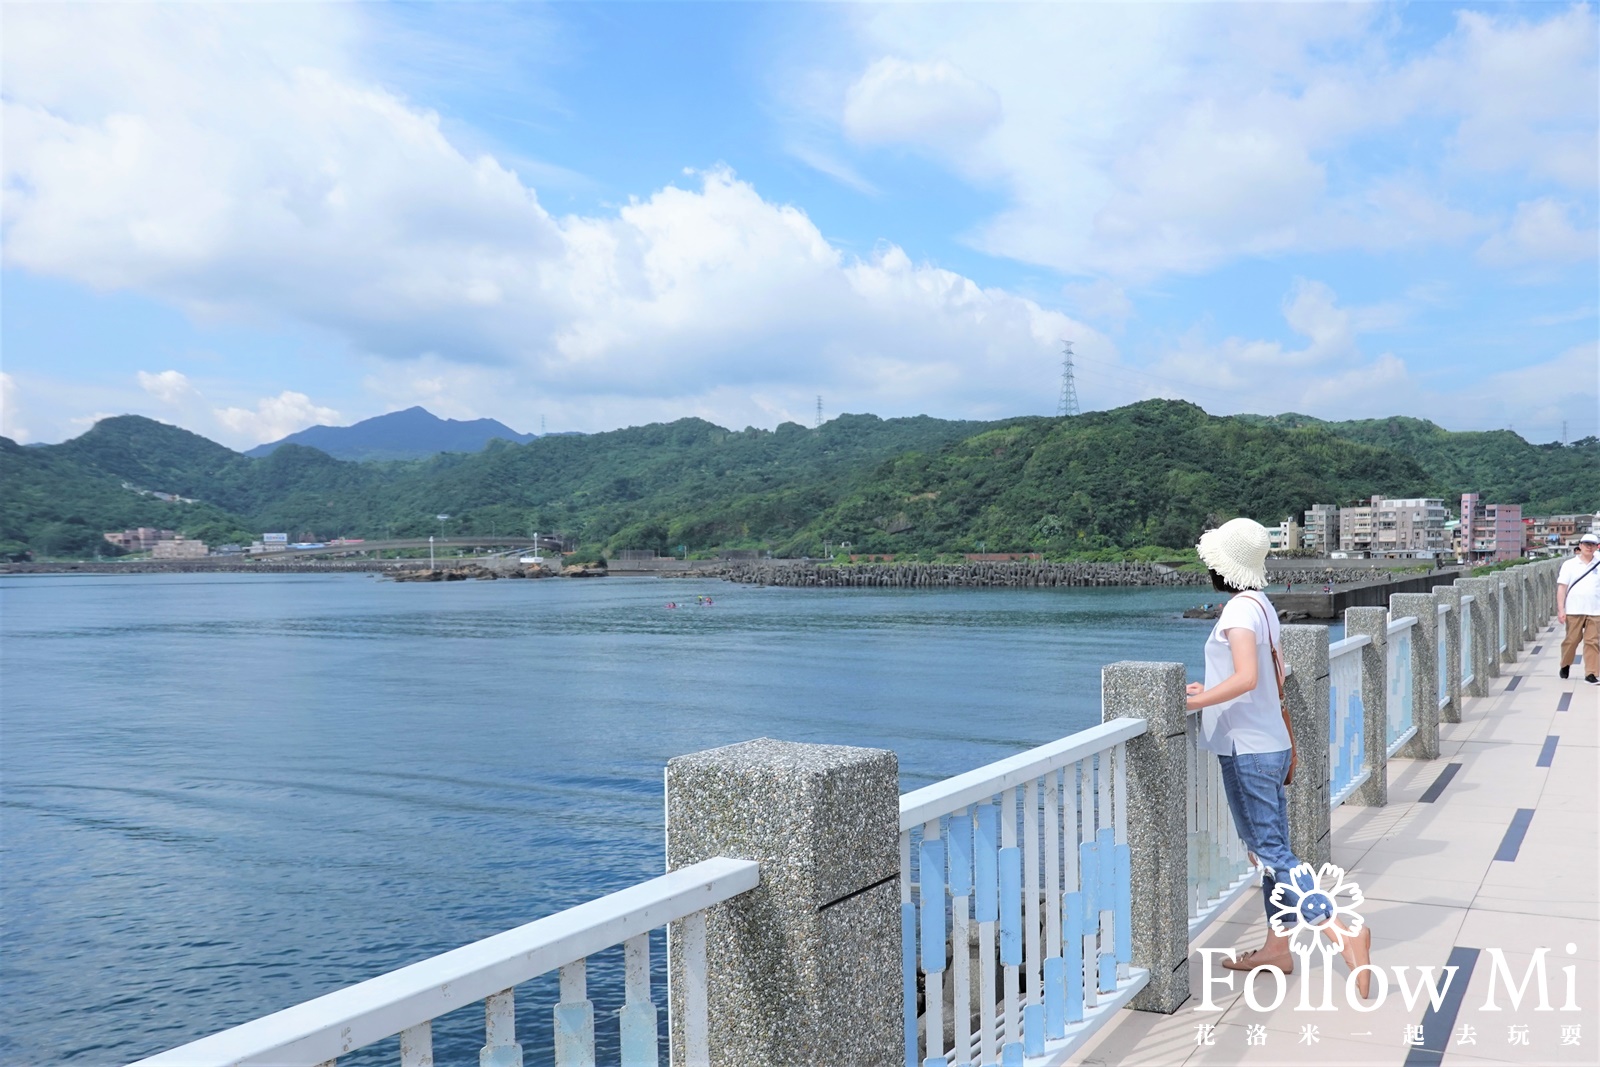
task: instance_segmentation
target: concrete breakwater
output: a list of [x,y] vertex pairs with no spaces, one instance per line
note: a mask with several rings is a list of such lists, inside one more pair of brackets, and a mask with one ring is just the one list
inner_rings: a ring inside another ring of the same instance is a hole
[[846,566],[815,564],[740,562],[722,568],[714,575],[735,582],[773,586],[863,588],[1008,587],[1166,586],[1198,585],[1207,582],[1205,575],[1145,564],[1108,563],[974,562],[958,564],[896,563]]
[[[1131,587],[1170,586],[1211,588],[1206,573],[1180,570],[1160,564],[1120,563],[1076,563],[971,561],[957,564],[911,563],[881,563],[849,565],[787,561],[738,561],[686,572],[661,572],[660,577],[713,577],[746,584],[822,588],[933,588],[956,587],[1003,588],[1048,587]],[[1309,567],[1301,569],[1271,571],[1272,582],[1317,586],[1339,586],[1389,582],[1393,573],[1380,567],[1358,570]]]

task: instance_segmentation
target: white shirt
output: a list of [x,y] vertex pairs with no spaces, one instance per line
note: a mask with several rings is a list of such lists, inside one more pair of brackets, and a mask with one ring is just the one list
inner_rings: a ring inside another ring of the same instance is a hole
[[1600,564],[1600,551],[1596,551],[1595,557],[1586,564],[1580,556],[1574,556],[1563,563],[1559,571],[1557,584],[1567,586],[1565,605],[1566,614],[1600,615],[1600,567],[1596,567],[1596,572],[1580,579],[1594,564]]
[[1291,746],[1279,699],[1271,650],[1275,646],[1282,657],[1280,629],[1276,611],[1264,593],[1252,591],[1234,595],[1224,607],[1205,645],[1205,685],[1208,690],[1234,675],[1233,657],[1227,634],[1232,629],[1248,629],[1254,636],[1258,658],[1256,687],[1236,699],[1202,709],[1199,743],[1203,749],[1225,755],[1287,751]]

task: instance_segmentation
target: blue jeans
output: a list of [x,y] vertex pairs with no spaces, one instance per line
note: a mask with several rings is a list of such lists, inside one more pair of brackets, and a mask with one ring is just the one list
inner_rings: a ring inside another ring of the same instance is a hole
[[[1244,753],[1218,756],[1227,801],[1239,836],[1265,868],[1271,879],[1263,879],[1263,897],[1268,920],[1279,910],[1270,902],[1273,889],[1277,883],[1285,884],[1284,905],[1292,907],[1300,897],[1290,878],[1291,870],[1301,862],[1290,849],[1287,797],[1284,781],[1290,761],[1290,750],[1266,753]],[[1284,918],[1285,925],[1294,925],[1293,916]]]

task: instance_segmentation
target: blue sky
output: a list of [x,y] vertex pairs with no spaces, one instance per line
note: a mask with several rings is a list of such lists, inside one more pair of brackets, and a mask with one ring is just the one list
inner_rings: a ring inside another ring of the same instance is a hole
[[811,419],[819,393],[827,410],[979,418],[1055,412],[1062,338],[1075,341],[1081,401],[1094,409],[1154,396],[1184,397],[1216,413],[1299,411],[1331,419],[1417,414],[1454,429],[1512,428],[1537,442],[1598,432],[1597,15],[1586,5],[586,4],[8,5],[4,11],[3,433],[23,441],[60,441],[105,415],[138,411],[242,448],[318,422],[346,423],[416,403],[453,418],[496,417],[516,428],[598,430],[695,414],[732,427]]

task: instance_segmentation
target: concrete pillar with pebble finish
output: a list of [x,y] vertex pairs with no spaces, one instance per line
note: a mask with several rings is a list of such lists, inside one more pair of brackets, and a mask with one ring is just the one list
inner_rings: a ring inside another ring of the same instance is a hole
[[1439,756],[1438,648],[1439,625],[1435,599],[1431,593],[1393,594],[1390,599],[1390,613],[1397,619],[1413,616],[1417,621],[1411,629],[1411,666],[1412,716],[1416,731],[1412,739],[1399,749],[1397,756],[1410,759],[1435,759]]
[[1127,743],[1128,785],[1127,832],[1131,855],[1132,895],[1132,963],[1150,970],[1149,982],[1130,1004],[1136,1009],[1171,1014],[1189,997],[1188,929],[1187,770],[1185,667],[1180,663],[1119,662],[1102,668],[1102,720],[1131,717],[1146,719],[1148,730]]
[[1290,672],[1285,684],[1285,696],[1295,740],[1297,764],[1295,777],[1288,790],[1291,849],[1300,859],[1317,867],[1331,860],[1329,789],[1329,745],[1330,696],[1328,627],[1319,625],[1286,625],[1281,628],[1282,654]]
[[1500,676],[1497,632],[1497,581],[1490,577],[1457,579],[1454,584],[1473,597],[1473,603],[1469,606],[1473,643],[1471,655],[1474,680],[1467,689],[1467,695],[1475,697],[1487,696],[1490,679]]
[[1367,636],[1372,640],[1358,651],[1362,658],[1362,677],[1361,694],[1364,710],[1365,764],[1369,771],[1367,779],[1345,802],[1363,806],[1383,806],[1387,804],[1387,644],[1388,609],[1378,607],[1354,607],[1345,611],[1346,637]]
[[1441,618],[1444,628],[1448,702],[1439,710],[1440,723],[1460,723],[1463,692],[1461,681],[1461,645],[1460,638],[1461,598],[1464,590],[1453,585],[1436,587],[1431,594],[1438,604],[1445,604],[1451,610]]
[[[716,856],[755,860],[762,866],[759,887],[706,912],[705,942],[711,1064],[729,1067],[792,1067],[796,1064],[879,1065],[902,1061],[901,917],[899,891],[899,787],[896,755],[891,751],[760,739],[671,759],[666,769],[667,865],[671,871]],[[674,1002],[678,1002],[684,971],[678,937],[668,953]],[[672,1063],[683,1063],[683,1022],[672,1018]]]

